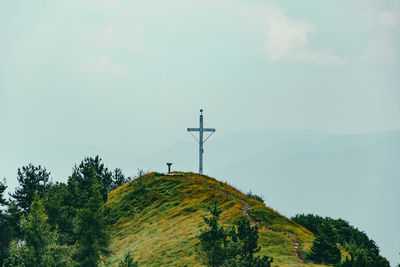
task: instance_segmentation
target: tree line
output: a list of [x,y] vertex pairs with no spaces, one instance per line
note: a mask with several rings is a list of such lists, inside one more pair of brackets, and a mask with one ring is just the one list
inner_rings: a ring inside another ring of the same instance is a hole
[[80,164],[75,166],[71,175],[66,183],[51,183],[50,174],[44,167],[31,164],[18,169],[17,174],[18,185],[7,201],[4,195],[6,188],[5,181],[0,183],[0,203],[3,208],[0,211],[0,266],[6,267],[11,266],[98,266],[103,256],[107,256],[110,252],[108,247],[110,240],[107,218],[107,210],[104,204],[107,200],[107,192],[127,182],[131,178],[126,178],[119,168],[112,171],[105,167],[101,159],[97,156],[85,158]]
[[[7,188],[5,180],[0,185],[0,266],[5,267],[17,266],[32,267],[52,267],[63,266],[92,267],[99,266],[110,254],[110,226],[112,225],[111,212],[105,204],[107,200],[108,192],[130,181],[130,177],[125,177],[121,169],[109,170],[98,156],[85,158],[79,165],[75,165],[66,183],[56,182],[51,182],[51,174],[44,167],[31,164],[19,168],[17,172],[18,185],[7,200],[4,194]],[[219,218],[222,211],[214,202],[208,209],[209,216],[204,216],[204,225],[200,226],[198,238],[201,246],[199,253],[206,266],[270,267],[273,259],[266,256],[262,257],[254,255],[261,249],[258,245],[258,231],[257,226],[252,226],[248,220],[244,218],[235,225],[228,227],[219,226]],[[134,259],[131,252],[127,252],[118,264],[119,267],[138,267],[138,263]],[[140,192],[143,181],[139,179],[137,183],[139,187],[136,191]],[[144,175],[143,171],[139,170],[139,176]]]
[[[106,207],[108,192],[130,181],[130,177],[125,177],[121,169],[109,170],[98,156],[86,158],[72,168],[73,170],[66,183],[51,182],[50,173],[44,167],[31,164],[22,167],[17,170],[18,185],[8,198],[4,195],[7,188],[6,181],[0,183],[0,267],[18,266],[32,267],[49,266],[82,266],[92,267],[99,266],[110,254],[110,227],[112,223],[111,211]],[[307,258],[315,263],[321,263],[344,267],[390,266],[389,262],[379,254],[379,247],[365,233],[353,227],[346,220],[302,214],[294,216],[292,220],[310,230],[316,237]],[[208,215],[203,217],[204,224],[200,226],[198,238],[200,245],[199,253],[205,266],[242,267],[269,267],[273,261],[272,257],[257,255],[261,248],[258,244],[259,235],[257,226],[250,223],[244,216],[236,224],[224,227],[218,223],[222,210],[215,202],[207,208]],[[131,252],[127,252],[119,263],[118,267],[139,267]],[[143,188],[143,181],[139,178],[135,192],[140,192]],[[341,259],[341,249],[348,253],[345,260]],[[263,198],[249,193],[250,197],[257,199]],[[143,175],[144,171],[139,171],[139,176]]]
[[[379,254],[379,249],[375,242],[369,238],[365,233],[352,226],[346,221],[342,219],[333,219],[329,217],[325,217],[309,214],[306,215],[302,214],[292,218],[292,220],[308,229],[317,236],[313,243],[311,250],[308,256],[309,259],[316,263],[332,264],[341,267],[372,267],[376,266],[383,267],[390,267],[388,260]],[[348,254],[345,260],[341,262],[341,249],[345,250]]]

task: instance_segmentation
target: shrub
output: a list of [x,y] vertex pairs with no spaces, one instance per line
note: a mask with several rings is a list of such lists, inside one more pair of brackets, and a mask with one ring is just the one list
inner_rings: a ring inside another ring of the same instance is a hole
[[257,196],[259,195],[254,194],[251,192],[250,192],[246,195],[262,203],[264,203],[264,200],[262,196]]
[[208,209],[211,216],[209,217],[203,217],[204,221],[207,226],[206,229],[201,229],[201,233],[198,237],[202,248],[202,255],[204,259],[204,263],[208,266],[256,267],[270,267],[273,260],[273,257],[264,256],[262,257],[253,255],[261,250],[258,244],[259,235],[257,226],[252,226],[247,218],[242,218],[237,225],[226,228],[219,226],[219,218],[222,211],[215,201]]
[[138,263],[134,261],[133,257],[132,257],[130,252],[128,252],[124,255],[124,259],[119,262],[118,267],[138,267]]

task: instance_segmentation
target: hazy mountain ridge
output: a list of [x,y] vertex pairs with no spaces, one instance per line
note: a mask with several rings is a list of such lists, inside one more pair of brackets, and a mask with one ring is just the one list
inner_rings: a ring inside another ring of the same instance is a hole
[[[292,216],[299,212],[312,213],[345,219],[364,230],[377,242],[385,255],[394,263],[398,262],[398,245],[396,240],[400,239],[399,234],[387,234],[389,228],[391,233],[397,233],[397,228],[400,223],[398,208],[400,201],[398,192],[400,168],[397,161],[400,157],[400,132],[390,132],[354,135],[329,134],[314,132],[288,132],[275,131],[271,132],[249,132],[236,134],[211,140],[205,145],[205,171],[211,175],[227,181],[246,192],[250,190],[265,197],[272,206],[287,216]],[[163,170],[165,162],[169,160],[174,163],[173,167],[196,171],[198,158],[197,145],[194,140],[192,143],[184,142],[174,145],[171,150],[167,149],[161,154],[156,153],[142,160],[133,162],[133,166],[143,166],[146,162],[145,168],[153,170]],[[243,153],[235,153],[243,149]]]

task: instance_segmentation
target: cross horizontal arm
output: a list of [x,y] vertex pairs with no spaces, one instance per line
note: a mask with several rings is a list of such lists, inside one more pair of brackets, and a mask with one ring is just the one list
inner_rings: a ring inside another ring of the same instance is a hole
[[188,132],[193,131],[200,131],[200,129],[198,128],[187,128],[187,130]]
[[[207,132],[214,132],[216,131],[215,128],[203,128],[202,131]],[[187,128],[188,133],[189,132],[194,131],[200,131],[200,128]]]
[[216,131],[215,128],[203,128],[203,131],[206,132],[215,132]]

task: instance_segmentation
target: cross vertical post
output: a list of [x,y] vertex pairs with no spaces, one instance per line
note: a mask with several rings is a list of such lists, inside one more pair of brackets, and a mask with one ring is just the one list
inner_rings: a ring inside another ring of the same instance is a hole
[[[204,151],[203,146],[206,140],[215,132],[215,128],[204,128],[203,125],[203,109],[201,109],[200,112],[200,123],[199,128],[188,128],[187,131],[198,141],[199,145],[199,174],[203,174],[203,155]],[[196,132],[198,131],[199,133],[199,141],[192,133],[192,132]],[[204,141],[204,132],[210,132],[210,133]]]
[[203,174],[203,115],[201,111],[200,118],[200,123],[199,140],[199,173],[202,174]]

